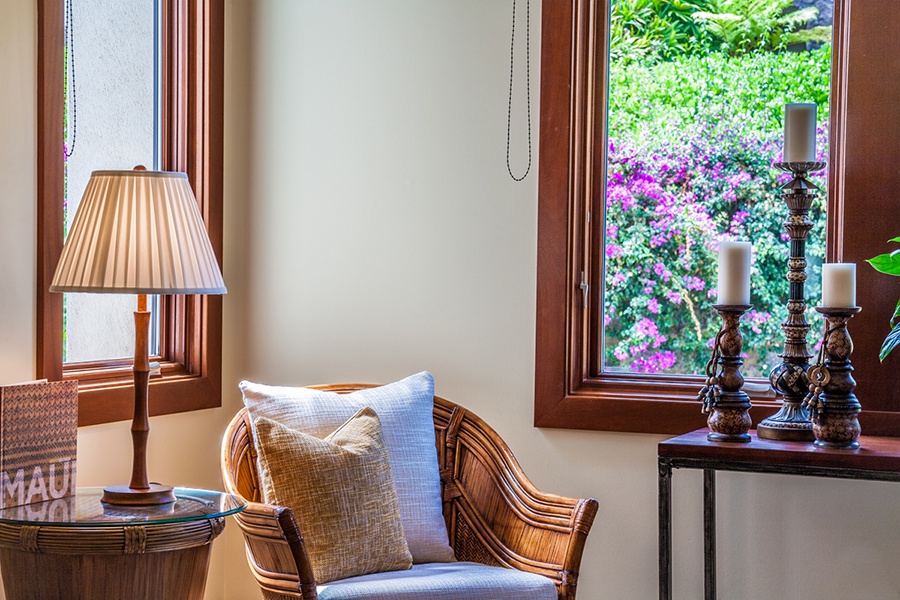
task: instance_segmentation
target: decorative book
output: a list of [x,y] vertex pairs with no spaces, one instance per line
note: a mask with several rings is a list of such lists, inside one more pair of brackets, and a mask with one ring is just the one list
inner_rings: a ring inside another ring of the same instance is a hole
[[0,387],[0,508],[59,499],[75,494],[78,405],[78,385],[76,381],[37,381]]

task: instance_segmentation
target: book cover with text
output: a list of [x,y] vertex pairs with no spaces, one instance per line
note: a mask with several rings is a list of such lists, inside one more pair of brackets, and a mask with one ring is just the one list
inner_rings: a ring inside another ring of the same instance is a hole
[[59,499],[73,495],[75,490],[78,407],[78,383],[74,381],[37,381],[0,387],[0,508]]

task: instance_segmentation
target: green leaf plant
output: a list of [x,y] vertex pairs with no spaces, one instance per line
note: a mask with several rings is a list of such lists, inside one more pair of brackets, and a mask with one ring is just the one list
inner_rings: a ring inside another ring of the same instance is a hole
[[[874,268],[881,273],[896,276],[900,276],[900,248],[891,252],[879,255],[866,261]],[[883,361],[893,349],[900,345],[900,300],[897,305],[889,323],[891,330],[884,341],[879,356],[880,360]],[[900,243],[900,236],[888,241],[891,242]]]
[[711,0],[707,10],[694,13],[693,18],[705,26],[709,33],[720,41],[723,50],[731,55],[739,55],[759,50],[766,51],[779,51],[794,43],[817,42],[827,42],[831,40],[831,27],[825,26],[803,29],[806,24],[816,18],[818,11],[815,7],[792,10],[794,0]]

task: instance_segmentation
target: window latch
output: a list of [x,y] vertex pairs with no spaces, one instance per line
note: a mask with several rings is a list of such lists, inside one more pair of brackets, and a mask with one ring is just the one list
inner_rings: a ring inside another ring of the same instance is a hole
[[581,273],[581,281],[579,287],[582,293],[583,299],[583,308],[586,309],[588,308],[588,297],[589,285],[585,279],[585,274],[583,270]]

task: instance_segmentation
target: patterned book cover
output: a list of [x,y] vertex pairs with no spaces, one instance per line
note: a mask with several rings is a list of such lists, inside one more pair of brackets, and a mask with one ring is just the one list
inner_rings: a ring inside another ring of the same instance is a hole
[[14,506],[64,498],[75,493],[78,398],[76,381],[55,382],[39,381],[0,387],[0,507]]

